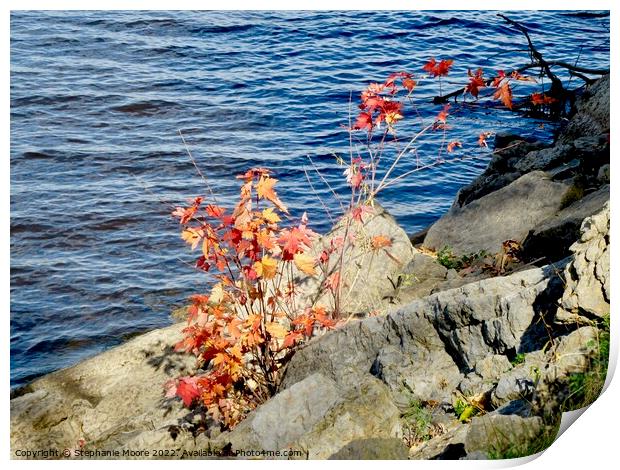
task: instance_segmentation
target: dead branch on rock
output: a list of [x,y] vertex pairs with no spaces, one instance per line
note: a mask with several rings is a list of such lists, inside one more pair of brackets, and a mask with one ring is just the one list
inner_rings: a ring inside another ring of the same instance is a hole
[[[560,79],[552,72],[552,67],[559,67],[568,71],[570,75],[574,76],[583,80],[586,84],[590,84],[595,80],[585,75],[605,75],[610,73],[609,69],[599,69],[579,66],[556,60],[549,61],[545,60],[541,52],[537,49],[533,43],[526,27],[499,12],[497,15],[516,28],[524,35],[528,43],[528,52],[530,57],[531,63],[525,65],[511,71],[509,74],[514,72],[521,73],[530,69],[539,69],[541,75],[547,76],[551,82],[551,87],[547,93],[550,96],[558,99],[558,103],[562,103],[571,98],[571,93],[565,89]],[[452,98],[456,99],[459,96],[465,93],[466,88],[463,87],[444,95],[433,97],[433,104],[439,104],[448,102]],[[497,77],[491,77],[484,82],[486,86],[491,85]]]

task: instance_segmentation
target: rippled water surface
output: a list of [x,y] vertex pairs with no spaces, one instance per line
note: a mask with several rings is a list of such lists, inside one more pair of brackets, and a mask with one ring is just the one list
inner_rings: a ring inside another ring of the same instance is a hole
[[[11,383],[15,386],[115,345],[132,334],[168,324],[170,309],[181,304],[188,294],[204,287],[206,281],[189,266],[193,258],[181,241],[169,207],[206,191],[179,137],[181,131],[197,163],[224,204],[230,204],[238,188],[234,175],[253,165],[269,166],[280,180],[280,194],[295,215],[307,210],[316,231],[328,229],[329,220],[302,172],[310,157],[339,192],[346,191],[332,153],[348,153],[348,136],[342,125],[348,123],[349,101],[370,81],[384,79],[391,71],[410,70],[417,74],[431,55],[454,58],[455,64],[442,89],[452,90],[465,84],[467,67],[506,68],[527,63],[522,36],[510,30],[491,12],[13,12],[11,21]],[[609,64],[609,18],[605,13],[514,12],[510,15],[530,27],[534,41],[548,57],[599,67]],[[410,233],[426,226],[448,208],[458,188],[480,173],[487,162],[483,159],[451,163],[404,180],[382,194],[381,201]],[[510,130],[548,139],[551,127],[495,108],[475,106],[461,109],[452,118],[451,140],[474,142],[481,129]],[[331,211],[337,212],[337,203],[314,172],[313,182]],[[418,152],[436,152],[438,134],[419,141]],[[438,82],[415,91],[422,100],[436,94]],[[436,106],[420,107],[422,118],[438,113]],[[414,132],[403,122],[402,133]],[[412,167],[406,160],[402,171]]]

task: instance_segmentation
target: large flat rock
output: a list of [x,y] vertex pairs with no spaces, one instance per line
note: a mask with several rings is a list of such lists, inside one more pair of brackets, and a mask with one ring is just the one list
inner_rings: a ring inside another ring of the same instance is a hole
[[176,324],[169,327],[152,331],[69,368],[46,375],[19,390],[10,404],[11,422],[11,451],[18,449],[42,449],[47,448],[76,449],[80,438],[86,442],[87,448],[116,449],[146,430],[157,432],[159,441],[169,439],[168,426],[178,424],[187,413],[178,401],[164,400],[163,386],[166,381],[188,371],[196,360],[192,356],[175,353],[172,347],[181,337],[182,324]]
[[531,229],[560,210],[565,195],[571,187],[567,184],[553,181],[543,171],[534,171],[519,178],[507,186],[470,203],[462,208],[454,207],[434,224],[429,230],[423,245],[436,251],[446,246],[450,246],[455,254],[466,254],[483,250],[492,253],[501,252],[503,242],[507,240],[523,241]]

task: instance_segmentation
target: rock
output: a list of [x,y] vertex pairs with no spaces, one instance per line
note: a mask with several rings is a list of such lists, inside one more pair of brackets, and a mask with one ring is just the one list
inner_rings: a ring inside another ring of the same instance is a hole
[[421,348],[410,350],[405,353],[401,347],[390,345],[380,350],[370,372],[389,386],[392,392],[393,399],[400,407],[405,407],[413,400],[417,400],[441,402],[451,402],[452,392],[462,379],[460,372],[452,359],[443,349],[435,348],[428,352]]
[[456,460],[466,456],[465,445],[464,445],[467,432],[467,426],[457,421],[455,421],[446,433],[437,436],[417,446],[410,449],[409,458],[413,460]]
[[444,343],[447,351],[463,371],[472,370],[478,362],[490,354],[507,354],[511,351],[528,352],[540,348],[547,340],[547,333],[541,324],[538,303],[544,304],[561,295],[561,283],[551,267],[522,271],[509,276],[492,278],[468,284],[460,288],[434,294],[425,299],[424,310],[431,320]]
[[538,451],[528,452],[529,448],[534,448],[534,441],[538,440],[545,429],[541,417],[522,418],[516,415],[509,415],[489,414],[479,417],[475,417],[468,428],[465,440],[465,449],[468,454],[478,451],[487,453],[487,457],[498,458],[506,458],[529,455]]
[[431,227],[424,241],[424,246],[437,250],[449,245],[455,254],[461,255],[484,250],[491,253],[500,252],[504,241],[511,239],[519,241],[523,240],[531,229],[544,220],[559,211],[564,197],[570,187],[562,183],[551,181],[544,172],[536,171],[525,175],[503,188],[474,201],[462,208],[453,207]]
[[393,403],[388,390],[380,381],[371,377],[367,377],[343,397],[343,401],[332,408],[317,424],[312,431],[299,438],[292,447],[304,451],[309,459],[325,459],[335,454],[353,441],[371,438],[400,438],[402,434],[400,419],[400,413]]
[[562,131],[558,137],[558,141],[563,142],[569,142],[579,137],[593,135],[598,135],[609,132],[610,124],[610,75],[605,75],[595,83],[576,101],[575,106],[576,112],[567,125]]
[[320,374],[316,373],[297,383],[276,395],[254,411],[231,432],[220,435],[217,439],[218,445],[222,446],[229,442],[232,446],[232,450],[251,448],[272,451],[288,448],[297,440],[313,429],[334,405],[342,400],[341,392],[334,381]]
[[414,299],[429,295],[432,291],[446,279],[448,275],[448,270],[438,262],[436,258],[420,253],[416,253],[413,258],[403,270],[400,276],[398,287],[395,291],[394,296],[400,303],[405,303]]
[[572,144],[559,144],[555,146],[539,150],[531,151],[521,158],[514,164],[514,168],[522,174],[537,170],[544,170],[555,167],[571,159],[572,157],[572,152],[574,149]]
[[500,376],[496,386],[491,395],[491,403],[496,407],[500,407],[510,402],[517,400],[530,400],[538,382],[539,378],[537,374],[544,370],[548,362],[548,358],[543,351],[538,350],[524,355],[524,362],[517,365],[509,371]]
[[[168,380],[191,370],[195,359],[189,355],[175,353],[171,347],[181,339],[181,330],[185,324],[176,324],[137,337],[119,346],[69,368],[49,374],[31,383],[16,393],[17,397],[11,400],[11,445],[12,449],[76,448],[79,438],[86,441],[86,449],[118,449],[147,429],[158,435],[155,440],[169,439],[168,426],[182,424],[188,413],[177,400],[165,400],[163,394],[163,384]],[[179,439],[191,438],[184,433]]]
[[560,338],[558,342],[549,353],[547,367],[543,370],[545,381],[549,382],[563,379],[571,374],[584,372],[589,368],[591,358],[598,352],[598,343],[599,333],[597,328],[590,326],[586,326],[578,329],[565,336]]
[[352,441],[327,459],[331,460],[407,460],[409,451],[401,439],[393,438],[371,438],[369,439],[360,439]]
[[288,367],[281,386],[287,388],[318,371],[348,389],[354,387],[365,377],[372,374],[382,379],[392,391],[396,400],[405,406],[410,396],[424,400],[445,398],[451,384],[457,385],[461,379],[459,371],[429,319],[423,315],[427,304],[420,301],[381,317],[374,317],[351,323],[337,330],[331,331],[311,342],[295,354]]
[[581,161],[575,158],[575,159],[568,161],[570,162],[563,163],[550,169],[546,171],[549,176],[554,180],[564,180],[578,176],[581,169]]
[[599,168],[599,170],[597,174],[597,180],[602,184],[609,184],[610,180],[610,166],[609,164],[605,164]]
[[573,259],[564,270],[566,288],[560,302],[555,321],[564,322],[579,322],[582,315],[588,318],[601,318],[610,313],[609,254],[609,203],[607,202],[602,210],[596,214],[585,219],[581,226],[581,238],[571,246],[570,250],[573,254]]
[[608,184],[581,199],[548,218],[533,228],[523,243],[523,252],[525,260],[533,260],[543,258],[548,262],[556,261],[564,258],[570,254],[569,249],[572,244],[579,239],[582,222],[587,217],[600,211],[609,200],[610,195]]
[[523,142],[532,143],[536,143],[535,141],[525,138],[519,135],[508,132],[496,132],[494,139],[494,149],[496,150],[503,149],[507,147],[512,144]]
[[517,139],[508,143],[507,148],[499,149],[496,144],[496,153],[491,159],[485,171],[468,185],[461,188],[457,194],[453,207],[462,207],[484,196],[500,189],[511,183],[520,177],[522,173],[515,169],[515,164],[525,155],[532,151],[539,150],[545,146],[539,142],[527,142],[521,139]]
[[[314,244],[313,254],[318,257],[323,250],[329,248],[331,242],[339,237],[355,238],[355,243],[346,250],[343,260],[341,278],[342,287],[341,316],[352,314],[364,314],[385,309],[389,304],[389,296],[394,290],[393,282],[395,282],[405,266],[410,262],[417,251],[411,243],[406,233],[397,223],[394,218],[377,203],[375,203],[374,214],[364,214],[363,224],[352,220],[347,230],[347,218],[333,228],[329,233]],[[333,296],[322,285],[322,277],[299,277],[301,295],[299,302],[309,305],[313,304],[327,306],[331,311],[334,307]],[[373,236],[383,236],[390,239],[392,245],[384,249],[374,250],[370,247]],[[330,274],[339,270],[339,256],[331,256],[327,270]]]
[[475,366],[475,372],[485,380],[496,380],[505,372],[511,369],[512,365],[506,356],[502,355],[490,355],[478,361]]

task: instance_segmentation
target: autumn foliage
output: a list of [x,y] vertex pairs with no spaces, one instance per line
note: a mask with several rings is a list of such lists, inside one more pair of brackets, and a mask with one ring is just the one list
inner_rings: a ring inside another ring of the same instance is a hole
[[[200,252],[194,267],[209,274],[214,281],[209,293],[192,295],[184,336],[175,349],[197,356],[197,373],[170,381],[166,385],[168,397],[179,397],[187,407],[202,406],[217,421],[228,427],[236,425],[250,411],[276,393],[285,367],[297,348],[314,336],[337,326],[342,320],[342,290],[348,281],[343,278],[345,255],[361,239],[365,218],[375,213],[374,199],[379,192],[410,174],[443,162],[442,153],[459,154],[467,149],[467,140],[447,138],[454,106],[445,104],[412,136],[400,144],[395,127],[407,116],[406,107],[424,80],[446,77],[451,71],[453,59],[431,59],[420,68],[426,75],[415,76],[412,72],[401,71],[390,74],[384,81],[371,83],[361,92],[358,112],[346,129],[352,134],[364,131],[366,152],[352,150],[349,159],[337,158],[352,194],[339,220],[344,226],[343,235],[333,238],[326,244],[317,244],[318,236],[309,228],[306,214],[293,224],[288,209],[275,190],[278,181],[267,168],[254,168],[239,176],[241,185],[238,203],[230,209],[197,197],[186,207],[178,207],[173,213],[182,226],[181,236],[192,249]],[[532,78],[513,72],[500,71],[487,78],[480,67],[463,77],[462,94],[477,100],[485,96],[513,109],[513,87],[516,82],[536,82]],[[414,169],[396,175],[399,163],[412,158],[412,146],[425,132],[439,132],[442,142],[436,159],[429,164],[416,164]],[[332,296],[331,305],[307,304],[298,284],[300,276],[316,278],[318,285]],[[366,240],[367,249],[374,253],[390,249],[391,238],[376,234]],[[532,106],[543,107],[552,103],[554,99],[542,93],[532,93],[528,98]],[[484,131],[472,137],[472,148],[486,148],[492,132]],[[384,153],[389,143],[395,143],[398,150],[386,159]]]
[[316,234],[308,227],[306,216],[293,226],[283,227],[281,223],[288,210],[273,188],[277,182],[266,169],[255,168],[238,177],[243,181],[239,201],[232,211],[214,204],[204,204],[203,198],[196,198],[189,207],[178,208],[173,212],[183,226],[182,237],[194,249],[200,248],[201,253],[196,263],[197,268],[204,271],[214,270],[216,282],[208,295],[193,295],[188,311],[188,321],[183,340],[176,345],[176,350],[192,353],[198,358],[198,368],[205,371],[194,376],[176,379],[167,384],[167,397],[179,396],[187,407],[201,402],[213,418],[227,426],[232,427],[251,410],[271,396],[278,386],[282,370],[295,348],[319,331],[333,327],[335,322],[324,308],[297,304],[297,294],[293,267],[309,276],[316,275],[316,259],[308,254]]

